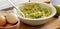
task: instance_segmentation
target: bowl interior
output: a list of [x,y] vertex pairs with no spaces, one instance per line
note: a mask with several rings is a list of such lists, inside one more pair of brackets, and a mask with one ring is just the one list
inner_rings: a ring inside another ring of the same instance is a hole
[[[17,13],[18,17],[25,19],[32,20],[42,20],[47,19],[53,17],[56,13],[56,9],[51,5],[44,3],[39,3],[45,6],[44,7],[48,6],[52,8],[51,11],[52,9],[52,14],[50,16],[42,18],[36,19],[29,18],[25,18],[21,16],[18,14]],[[20,6],[24,5],[24,3],[21,3]],[[32,3],[31,1],[30,3]],[[35,2],[34,1],[34,3],[35,3]]]

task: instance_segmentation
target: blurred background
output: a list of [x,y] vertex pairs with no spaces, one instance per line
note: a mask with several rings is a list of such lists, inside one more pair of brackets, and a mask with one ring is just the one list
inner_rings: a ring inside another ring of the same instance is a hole
[[[0,0],[0,9],[4,9],[10,7],[12,7],[12,5],[6,0]],[[10,0],[16,5],[17,5],[24,2],[28,2],[28,0]]]
[[[0,9],[3,9],[8,8],[13,6],[6,0],[0,0]],[[16,5],[21,4],[19,3],[29,2],[29,0],[10,0]],[[47,2],[51,0],[30,0],[30,2],[45,2],[46,1]]]

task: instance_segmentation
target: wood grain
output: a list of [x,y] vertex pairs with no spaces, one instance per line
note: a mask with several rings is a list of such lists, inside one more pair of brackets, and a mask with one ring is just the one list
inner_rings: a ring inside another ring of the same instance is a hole
[[51,20],[45,24],[41,25],[35,26],[28,25],[21,22],[20,29],[55,29],[59,27],[60,25],[60,24],[57,18],[51,18]]

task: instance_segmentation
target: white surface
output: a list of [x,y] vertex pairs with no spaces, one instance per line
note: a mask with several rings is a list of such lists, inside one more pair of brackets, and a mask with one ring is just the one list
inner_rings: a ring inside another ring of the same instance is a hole
[[[4,9],[10,7],[12,7],[12,5],[6,0],[0,0],[0,9]],[[28,0],[10,0],[16,5],[17,5],[21,3],[28,2]]]
[[32,2],[44,2],[46,0],[29,0]]
[[51,0],[29,0],[32,2],[49,2]]
[[60,5],[60,0],[51,0],[51,4],[56,5]]

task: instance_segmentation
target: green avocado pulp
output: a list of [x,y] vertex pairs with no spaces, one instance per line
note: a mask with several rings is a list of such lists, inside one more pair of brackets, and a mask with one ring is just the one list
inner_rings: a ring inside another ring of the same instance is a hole
[[56,16],[59,16],[60,14],[60,7],[56,5],[53,6],[55,7],[57,11]]
[[[20,9],[24,14],[26,18],[41,18],[50,16],[52,12],[50,7],[46,5],[38,3],[24,3],[23,5],[19,7]],[[20,15],[24,17],[24,16],[20,14]]]

